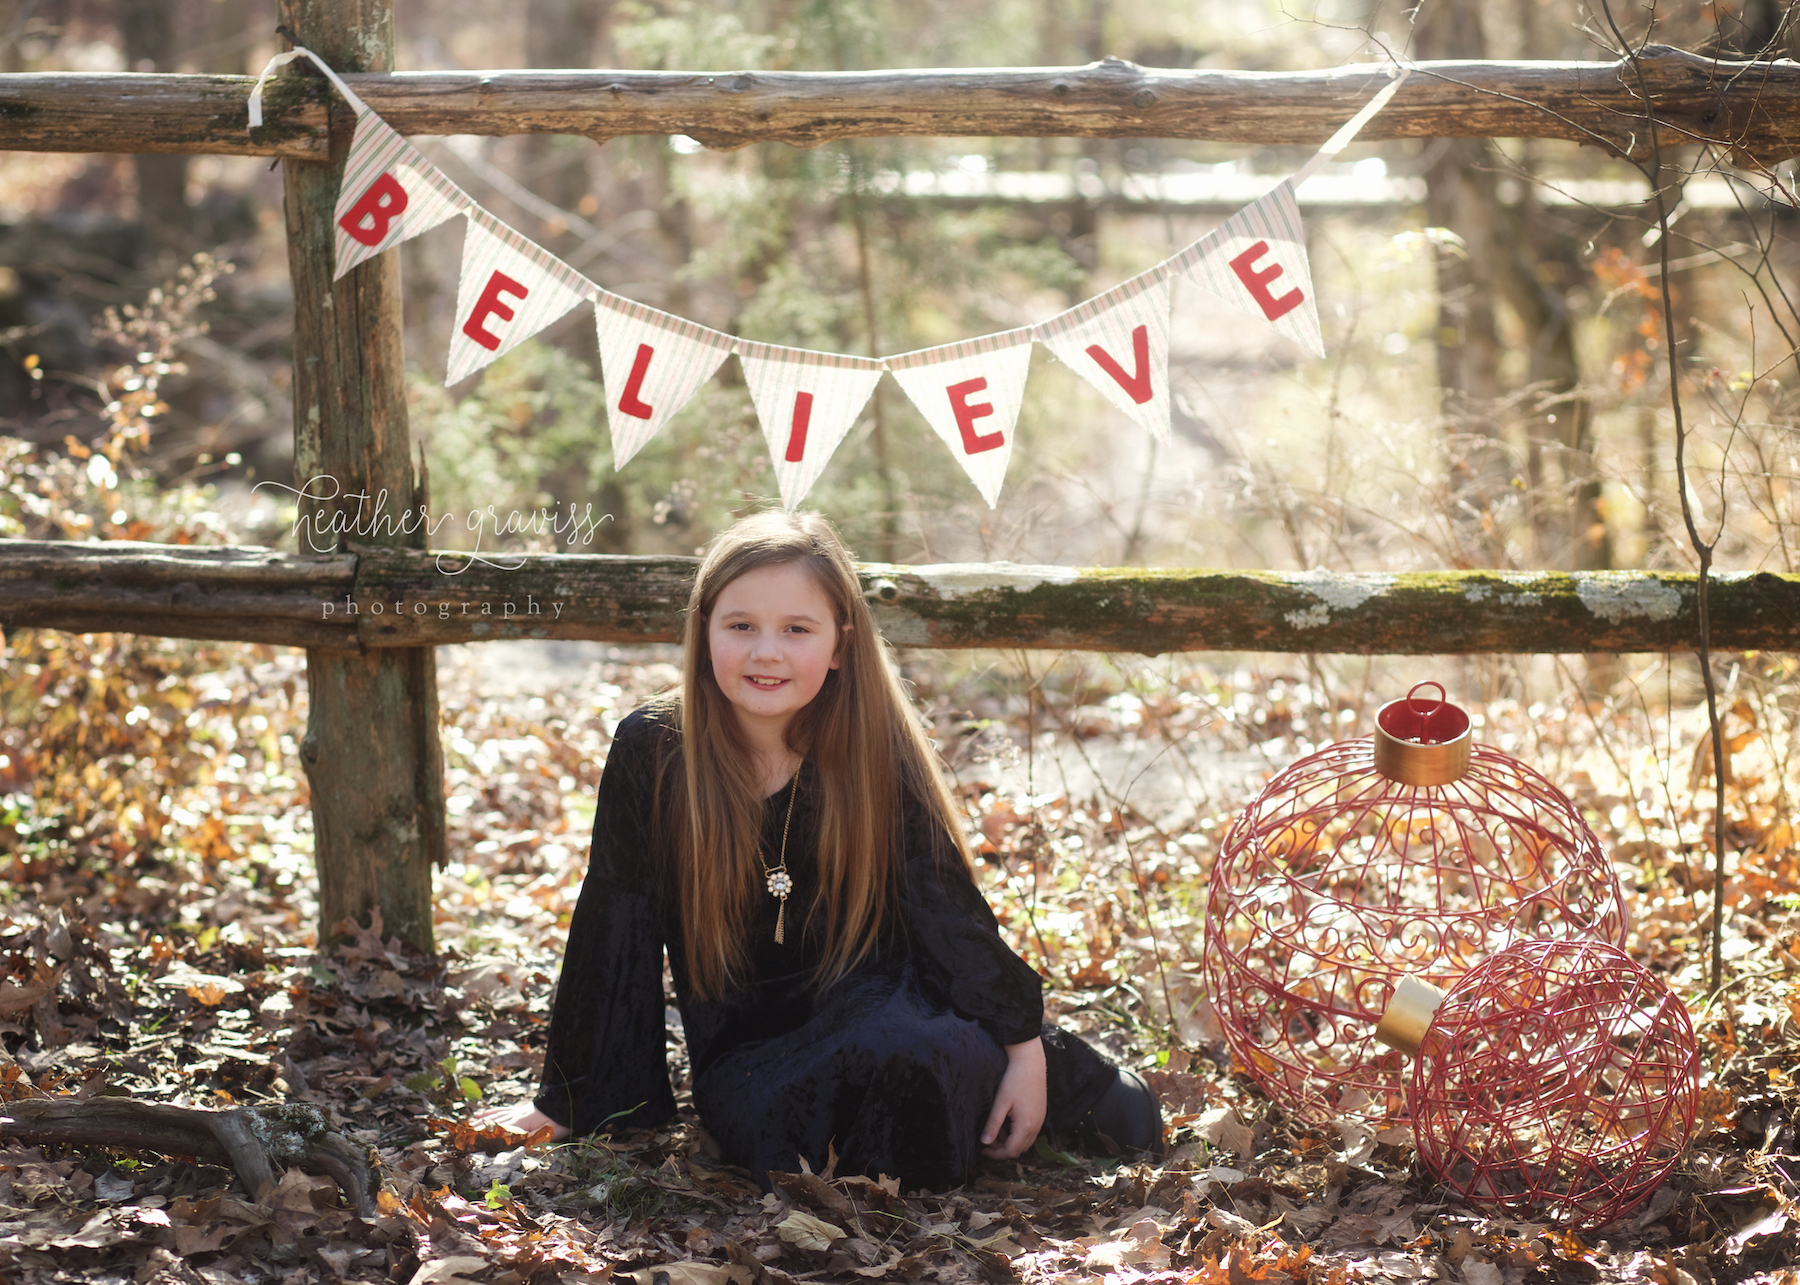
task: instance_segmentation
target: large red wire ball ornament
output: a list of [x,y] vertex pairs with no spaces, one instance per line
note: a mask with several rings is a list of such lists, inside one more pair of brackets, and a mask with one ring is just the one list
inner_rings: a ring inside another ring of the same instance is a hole
[[1466,1202],[1525,1216],[1550,1212],[1576,1227],[1599,1227],[1625,1214],[1649,1196],[1677,1163],[1691,1133],[1698,1094],[1698,1052],[1689,1014],[1668,987],[1616,947],[1603,942],[1541,941],[1513,945],[1478,964],[1454,987],[1436,1010],[1412,1070],[1413,1126],[1420,1164]]
[[[1617,876],[1569,798],[1538,773],[1497,750],[1471,743],[1469,718],[1431,682],[1379,711],[1376,736],[1340,742],[1299,760],[1278,774],[1231,825],[1211,872],[1202,973],[1235,1058],[1271,1097],[1304,1121],[1324,1126],[1345,1113],[1387,1117],[1405,1114],[1406,1059],[1374,1041],[1374,1031],[1400,978],[1411,973],[1445,990],[1474,964],[1518,939],[1591,937],[1622,944],[1626,915]],[[1425,687],[1436,687],[1439,700],[1420,699]]]

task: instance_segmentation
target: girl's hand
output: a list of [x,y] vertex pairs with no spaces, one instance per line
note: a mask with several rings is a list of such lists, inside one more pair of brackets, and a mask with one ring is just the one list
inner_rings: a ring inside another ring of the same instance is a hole
[[483,1127],[502,1126],[529,1136],[547,1126],[553,1129],[550,1141],[561,1141],[569,1136],[570,1128],[556,1122],[540,1111],[531,1102],[527,1101],[508,1106],[490,1108],[474,1115],[474,1124]]
[[996,1159],[1016,1158],[1032,1145],[1042,1124],[1046,1109],[1046,1082],[1045,1061],[1041,1039],[1034,1039],[1007,1047],[1009,1065],[998,1087],[989,1118],[982,1131],[983,1154]]

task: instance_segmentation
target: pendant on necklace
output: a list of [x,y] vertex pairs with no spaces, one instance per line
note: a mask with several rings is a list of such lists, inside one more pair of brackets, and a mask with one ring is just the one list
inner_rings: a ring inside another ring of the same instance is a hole
[[774,941],[778,944],[783,944],[785,939],[785,903],[793,887],[793,881],[784,866],[767,872],[766,882],[769,893],[779,899],[778,916],[774,934]]
[[797,768],[790,788],[788,805],[778,865],[771,869],[765,867],[767,891],[779,899],[778,916],[773,939],[777,945],[785,942],[785,903],[795,884],[785,866],[786,849],[798,784],[799,772]]

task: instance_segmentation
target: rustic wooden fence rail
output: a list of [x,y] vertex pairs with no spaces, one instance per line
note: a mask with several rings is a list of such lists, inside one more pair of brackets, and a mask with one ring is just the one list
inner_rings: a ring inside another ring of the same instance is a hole
[[[1143,653],[1232,650],[1376,654],[1643,652],[1695,648],[1698,638],[1694,575],[1627,571],[1581,573],[1481,571],[1366,573],[1066,568],[1002,564],[862,565],[859,573],[886,636],[898,645],[936,648],[1043,647]],[[260,549],[0,541],[0,626],[123,631],[191,638],[264,642],[348,652],[523,638],[674,642],[696,558],[548,554],[474,561],[466,555],[374,546],[330,556],[288,555]],[[1800,575],[1714,575],[1710,594],[1715,649],[1800,650]]]
[[[454,576],[412,536],[313,559],[255,550],[0,541],[0,624],[288,643],[306,647],[311,711],[300,754],[312,788],[323,929],[379,908],[391,932],[431,947],[430,866],[446,853],[433,643],[492,637],[672,638],[692,561],[535,555],[509,571],[477,563]],[[1170,137],[1266,144],[1319,144],[1369,96],[1386,69],[1367,66],[1324,72],[1161,71],[1110,59],[1083,67],[830,73],[557,71],[395,74],[391,0],[274,0],[274,14],[403,134],[687,134],[712,147],[894,135]],[[1430,573],[1397,576],[867,565],[864,576],[888,634],[903,645],[1075,647],[1154,652],[1200,648],[1361,652],[1664,650],[1696,642],[1693,580],[1664,574]],[[295,322],[296,471],[331,474],[344,491],[422,497],[412,470],[401,365],[398,260],[390,251],[334,281],[330,215],[350,135],[350,113],[319,77],[298,66],[270,82],[267,125],[246,130],[250,78],[145,74],[0,75],[0,150],[252,153],[283,158]],[[1770,166],[1800,152],[1800,63],[1725,61],[1653,47],[1632,62],[1423,62],[1363,138],[1475,136],[1572,139],[1638,158],[1659,144],[1706,142],[1729,150],[1737,164]],[[1793,649],[1800,595],[1793,576],[1720,577],[1710,603],[1714,646]]]
[[[1111,58],[1081,67],[854,72],[496,71],[348,74],[350,87],[402,134],[566,133],[602,140],[630,134],[685,134],[717,149],[773,140],[809,147],[837,138],[884,136],[1052,136],[1185,138],[1256,144],[1318,144],[1385,81],[1385,66],[1352,66],[1314,73],[1152,69]],[[1650,107],[1662,146],[1707,140],[1769,165],[1800,151],[1800,65],[1790,61],[1733,62],[1652,46],[1633,67],[1625,62],[1426,61],[1362,135],[1363,139],[1463,136],[1573,139],[1644,159],[1650,155]],[[246,106],[252,79],[240,76],[101,73],[0,76],[0,149],[233,153],[325,161],[331,149],[329,110],[349,115],[321,77],[299,70],[270,82],[263,127],[248,132]]]

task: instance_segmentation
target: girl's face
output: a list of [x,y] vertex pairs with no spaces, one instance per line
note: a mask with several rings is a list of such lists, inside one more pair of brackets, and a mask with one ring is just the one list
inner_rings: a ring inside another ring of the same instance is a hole
[[732,702],[742,729],[753,739],[767,744],[782,733],[793,716],[817,695],[829,670],[839,667],[839,629],[828,597],[801,563],[782,563],[765,566],[738,576],[719,593],[708,624],[708,638],[714,677],[721,691]]

